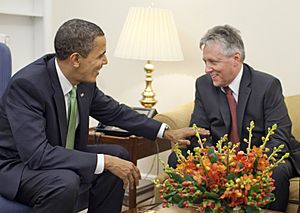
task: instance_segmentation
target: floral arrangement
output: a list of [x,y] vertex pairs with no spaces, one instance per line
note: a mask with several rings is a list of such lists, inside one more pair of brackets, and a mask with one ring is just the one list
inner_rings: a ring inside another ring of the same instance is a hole
[[168,177],[161,185],[158,181],[154,181],[157,187],[161,187],[160,192],[164,207],[169,207],[170,203],[182,208],[194,207],[197,211],[208,212],[231,212],[235,210],[238,212],[260,212],[262,207],[275,199],[272,192],[274,189],[274,181],[271,177],[272,169],[280,163],[284,163],[284,159],[288,157],[288,153],[276,160],[278,152],[282,151],[284,144],[275,149],[267,156],[269,149],[265,147],[271,136],[277,128],[276,124],[269,128],[266,137],[262,137],[262,145],[259,147],[251,146],[252,131],[255,123],[251,120],[250,125],[247,129],[249,133],[249,138],[244,140],[248,145],[246,152],[238,151],[239,144],[233,144],[228,140],[226,135],[219,140],[215,147],[204,147],[205,139],[201,139],[196,125],[193,126],[199,143],[199,147],[195,147],[194,152],[189,152],[187,157],[183,156],[179,148],[176,144],[174,150],[178,158],[178,164],[175,170],[162,161],[164,169]]

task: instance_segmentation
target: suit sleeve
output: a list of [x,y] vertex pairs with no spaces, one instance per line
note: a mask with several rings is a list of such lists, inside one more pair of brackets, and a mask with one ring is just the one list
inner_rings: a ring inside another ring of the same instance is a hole
[[99,121],[106,125],[116,126],[126,130],[136,135],[145,137],[151,140],[155,140],[158,132],[161,125],[161,122],[155,120],[147,117],[146,115],[140,114],[136,112],[127,106],[116,101],[112,98],[106,95],[96,87],[93,99],[91,104],[90,115]]
[[17,79],[12,82],[6,98],[5,111],[10,124],[11,132],[21,159],[25,165],[34,170],[65,169],[71,169],[88,182],[92,179],[96,165],[96,154],[87,153],[74,150],[68,150],[60,146],[52,146],[47,137],[46,132],[46,122],[44,114],[47,113],[46,108],[46,102],[38,87],[31,82],[23,79]]
[[[203,102],[200,91],[201,91],[199,79],[196,82],[196,88],[194,104],[194,109],[191,118],[190,125],[191,127],[194,123],[195,124],[199,127],[204,128],[208,130],[210,130],[210,124],[206,115],[206,112],[204,107]],[[206,146],[210,146],[212,145],[212,141],[211,137],[206,137],[207,140],[205,144]],[[198,139],[195,136],[191,138],[192,143],[196,144]]]
[[266,146],[272,149],[279,146],[280,144],[284,144],[284,149],[282,154],[287,152],[290,148],[289,143],[291,135],[291,121],[288,115],[287,108],[285,104],[283,95],[282,94],[282,88],[279,79],[274,79],[270,84],[266,91],[264,101],[264,109],[265,131],[266,135],[268,131],[268,127],[270,127],[274,124],[277,124],[277,128],[274,135],[272,135],[269,142],[267,142]]

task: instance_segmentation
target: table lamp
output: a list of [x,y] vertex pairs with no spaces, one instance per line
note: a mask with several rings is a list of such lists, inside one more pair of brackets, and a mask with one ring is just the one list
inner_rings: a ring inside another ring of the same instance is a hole
[[179,61],[183,60],[183,55],[177,31],[171,10],[150,7],[146,8],[140,7],[132,7],[130,9],[119,39],[114,55],[121,58],[135,59],[146,60],[147,62],[144,67],[146,74],[146,87],[142,94],[143,98],[139,102],[146,108],[152,108],[156,103],[155,94],[152,88],[152,74],[154,67],[151,61]]

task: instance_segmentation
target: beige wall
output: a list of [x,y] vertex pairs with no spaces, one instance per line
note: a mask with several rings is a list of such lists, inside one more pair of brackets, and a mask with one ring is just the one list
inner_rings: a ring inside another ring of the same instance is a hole
[[[194,83],[196,78],[204,73],[204,67],[201,59],[202,55],[198,47],[200,37],[210,28],[215,25],[229,24],[241,30],[246,50],[246,58],[245,62],[258,69],[277,76],[282,82],[285,95],[300,94],[299,76],[300,64],[298,51],[300,46],[300,16],[298,11],[300,7],[300,2],[296,0],[254,0],[250,1],[240,0],[229,0],[225,1],[209,0],[155,0],[153,4],[157,7],[172,9],[179,34],[185,58],[184,62],[154,62],[155,69],[153,86],[159,102],[156,107],[160,113],[176,105],[192,100],[194,95]],[[90,20],[101,26],[106,33],[107,41],[107,55],[109,59],[109,64],[102,71],[98,79],[98,86],[108,94],[120,101],[132,106],[139,106],[140,94],[144,88],[144,61],[120,59],[113,56],[120,32],[130,6],[149,6],[152,2],[148,0],[111,0],[107,1],[91,0],[82,1],[76,0],[66,0],[62,1],[54,0],[53,11],[53,32],[66,19],[77,17]],[[152,159],[148,159],[139,161],[143,174],[148,172]],[[162,157],[166,159],[166,153]],[[156,172],[155,168],[152,173]]]
[[[156,107],[160,113],[176,105],[192,100],[194,95],[194,83],[196,78],[204,73],[204,67],[201,59],[202,55],[198,47],[200,37],[210,28],[215,25],[229,24],[240,29],[246,48],[246,62],[256,68],[274,75],[281,79],[285,95],[300,94],[299,80],[300,64],[298,50],[300,46],[300,16],[298,11],[300,7],[300,2],[296,0],[254,0],[250,1],[240,0],[184,0],[106,0],[88,0],[84,1],[74,0],[44,0],[45,7],[44,16],[46,37],[45,52],[53,52],[53,37],[58,27],[68,19],[76,17],[86,19],[94,22],[101,26],[105,32],[107,39],[107,55],[109,59],[109,64],[102,71],[98,79],[98,86],[109,95],[122,102],[132,106],[139,106],[140,95],[144,87],[144,61],[130,60],[115,58],[113,54],[124,22],[130,6],[148,6],[153,2],[156,7],[172,9],[182,45],[185,60],[181,62],[154,62],[155,69],[153,86],[159,102]],[[153,157],[138,161],[142,173],[147,173],[150,169]],[[166,160],[167,152],[161,157]],[[155,174],[156,166],[150,173]],[[22,65],[21,62],[15,61],[15,63]],[[96,125],[93,120],[90,125]]]
[[[202,55],[198,47],[200,38],[210,28],[215,25],[229,24],[241,30],[246,49],[246,62],[258,69],[277,76],[282,82],[285,95],[300,94],[299,76],[300,68],[300,63],[298,51],[300,46],[300,17],[299,12],[300,4],[299,0],[225,0],[129,0],[87,0],[83,1],[75,0],[0,0],[0,33],[8,33],[13,57],[14,72],[37,57],[35,49],[39,52],[53,52],[53,37],[58,27],[68,19],[77,17],[93,21],[102,27],[107,37],[107,55],[109,59],[109,64],[102,71],[98,79],[98,87],[119,101],[132,106],[139,106],[140,95],[144,88],[144,61],[120,59],[113,56],[114,51],[129,8],[133,6],[150,6],[152,1],[156,7],[172,9],[179,34],[185,59],[181,62],[154,62],[155,68],[153,86],[159,103],[155,106],[159,112],[166,111],[176,105],[192,100],[194,95],[194,83],[196,78],[204,73],[204,67],[201,59]],[[142,173],[147,173],[150,169],[153,157],[138,161]],[[167,152],[161,157],[166,160]],[[156,174],[155,166],[151,173]],[[91,125],[95,125],[96,121],[91,121]],[[38,17],[32,18],[31,13],[34,17],[37,12]]]
[[[290,95],[300,93],[299,81],[297,77],[300,70],[300,61],[297,56],[300,45],[300,16],[298,10],[300,3],[296,0],[266,0],[262,1],[258,0],[249,1],[237,0],[218,1],[190,0],[155,0],[154,5],[158,7],[172,9],[179,34],[185,58],[184,62],[154,62],[155,68],[153,87],[156,92],[158,101],[156,108],[160,111],[165,111],[174,105],[185,102],[192,99],[194,94],[194,82],[196,77],[205,73],[198,45],[200,37],[212,26],[222,24],[230,24],[240,29],[246,48],[246,62],[256,68],[272,74],[281,79],[286,95]],[[152,2],[147,0],[128,0],[124,1],[116,0],[105,1],[93,0],[87,0],[84,4],[78,0],[68,0],[60,1],[56,0],[53,7],[53,31],[64,21],[69,18],[78,17],[93,21],[100,25],[106,33],[107,41],[107,54],[110,62],[103,70],[98,79],[98,84],[100,88],[120,101],[133,106],[139,106],[140,94],[144,88],[144,73],[143,69],[144,61],[114,58],[113,53],[129,7],[134,6],[148,6]]]

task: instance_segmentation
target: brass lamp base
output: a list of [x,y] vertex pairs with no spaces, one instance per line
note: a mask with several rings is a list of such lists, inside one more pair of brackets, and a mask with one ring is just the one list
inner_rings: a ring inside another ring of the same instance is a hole
[[155,97],[155,94],[152,88],[152,73],[154,69],[154,67],[149,60],[148,60],[144,67],[144,69],[146,72],[146,77],[145,82],[146,80],[146,85],[145,89],[142,94],[143,97],[141,101],[140,99],[140,103],[146,108],[152,108],[157,102],[154,97]]

